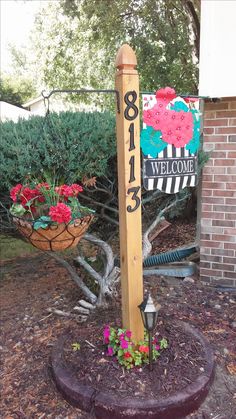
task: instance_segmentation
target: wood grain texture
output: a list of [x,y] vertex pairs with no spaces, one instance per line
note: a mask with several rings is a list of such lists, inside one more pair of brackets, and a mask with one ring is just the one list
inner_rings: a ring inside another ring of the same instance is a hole
[[[123,45],[118,52],[116,60],[116,65],[117,69],[115,86],[120,95],[120,112],[116,116],[118,167],[119,203],[120,252],[121,268],[122,304],[122,313],[123,327],[132,331],[133,340],[137,341],[144,338],[144,330],[138,306],[143,301],[142,250],[141,202],[140,171],[140,137],[139,112],[135,112],[134,106],[139,109],[139,78],[138,73],[135,67],[137,63],[134,51],[127,45]],[[140,200],[138,208],[132,212],[128,212],[127,207],[133,209],[138,201],[134,200],[133,192],[128,193],[130,188],[139,188],[137,195],[137,200]],[[131,102],[131,106],[127,105],[127,100],[125,101],[125,96],[129,92],[133,92],[127,97]],[[131,143],[131,133],[132,131],[134,148]],[[126,120],[127,112],[127,106],[130,119]],[[131,173],[131,163],[132,165],[132,176]]]

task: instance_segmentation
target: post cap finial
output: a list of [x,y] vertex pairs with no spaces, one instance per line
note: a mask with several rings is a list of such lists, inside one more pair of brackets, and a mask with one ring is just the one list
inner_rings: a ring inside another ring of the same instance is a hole
[[119,69],[128,68],[132,68],[134,69],[137,65],[137,61],[136,56],[132,48],[127,44],[123,44],[119,50],[118,51],[115,62],[115,66]]

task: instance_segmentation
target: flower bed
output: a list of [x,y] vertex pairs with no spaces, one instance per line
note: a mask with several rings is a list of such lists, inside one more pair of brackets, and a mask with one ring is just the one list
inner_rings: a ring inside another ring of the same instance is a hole
[[167,323],[164,319],[160,319],[157,328],[159,338],[164,335],[169,342],[169,346],[154,363],[154,367],[151,372],[147,365],[127,370],[118,363],[116,359],[107,355],[102,338],[97,338],[102,333],[101,326],[93,326],[93,334],[90,328],[84,329],[82,335],[73,331],[71,335],[65,335],[60,338],[54,347],[52,358],[52,372],[58,388],[68,401],[88,412],[93,409],[96,418],[107,419],[111,417],[118,419],[129,418],[145,419],[148,417],[162,419],[175,419],[184,417],[199,407],[207,394],[213,377],[214,365],[213,352],[205,339],[198,331],[187,324],[182,322]]
[[[107,349],[106,351],[106,355],[111,357],[115,356],[118,363],[128,369],[131,369],[149,363],[149,355],[148,336],[145,330],[144,339],[136,344],[132,341],[132,335],[131,331],[126,329],[116,328],[106,325],[103,332],[104,340]],[[162,351],[168,347],[168,341],[164,338],[158,339],[158,337],[152,337],[152,359],[155,361],[160,356]]]

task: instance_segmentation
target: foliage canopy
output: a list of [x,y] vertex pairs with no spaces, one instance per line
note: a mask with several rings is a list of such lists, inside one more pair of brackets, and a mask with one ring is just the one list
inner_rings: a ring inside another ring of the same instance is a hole
[[29,99],[33,97],[36,93],[31,81],[27,79],[21,77],[15,78],[8,76],[2,76],[0,80],[0,100],[9,103],[13,105],[20,106]]
[[34,72],[36,63],[41,72],[40,76],[47,88],[112,88],[114,84],[114,61],[118,48],[124,43],[129,43],[134,49],[137,55],[141,85],[141,90],[154,91],[159,88],[168,85],[174,87],[178,93],[197,93],[197,67],[199,43],[199,16],[200,0],[194,0],[112,0],[61,0],[57,2],[51,2],[43,7],[37,16],[31,42],[35,64],[31,63],[32,72]]

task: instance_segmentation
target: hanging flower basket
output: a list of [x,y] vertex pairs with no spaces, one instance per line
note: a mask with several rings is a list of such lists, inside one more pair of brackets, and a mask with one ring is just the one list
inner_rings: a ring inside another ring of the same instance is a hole
[[10,194],[13,201],[10,211],[13,217],[13,221],[22,235],[34,246],[41,250],[48,251],[59,251],[74,247],[76,246],[88,228],[94,217],[94,211],[81,205],[78,200],[78,194],[83,190],[82,186],[77,184],[56,186],[54,181],[52,184],[45,182],[41,183],[29,182],[29,179],[26,185],[19,184],[12,188]]
[[41,250],[46,251],[60,251],[71,248],[75,247],[79,242],[87,230],[94,217],[92,215],[88,215],[84,217],[74,220],[74,222],[69,224],[64,223],[53,225],[49,225],[45,228],[34,229],[34,222],[31,222],[22,218],[13,217],[13,221],[20,233],[35,247]]

